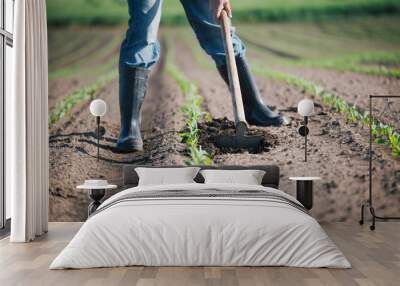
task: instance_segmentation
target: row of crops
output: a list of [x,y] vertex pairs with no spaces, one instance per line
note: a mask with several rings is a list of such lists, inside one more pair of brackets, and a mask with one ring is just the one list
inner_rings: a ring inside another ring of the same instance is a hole
[[[268,60],[261,61],[257,60],[252,62],[253,71],[257,76],[264,77],[276,80],[283,81],[287,84],[303,91],[307,94],[314,97],[319,100],[333,111],[345,115],[347,123],[356,124],[363,126],[369,126],[371,119],[372,133],[376,143],[383,145],[389,148],[393,157],[397,158],[400,157],[400,134],[395,127],[387,123],[371,118],[369,112],[364,108],[348,102],[339,95],[332,91],[326,89],[322,86],[313,82],[286,72],[279,71],[269,67],[265,64]],[[377,53],[367,55],[350,56],[347,58],[358,58],[357,64],[369,60],[371,63],[377,61],[392,65],[399,64],[400,54],[396,52],[375,52]],[[206,57],[199,47],[190,44],[192,37],[188,32],[184,37],[187,47],[191,47],[194,57],[201,68],[213,69],[213,64]],[[259,47],[250,44],[250,53],[254,50],[260,53]],[[381,76],[392,77],[394,74],[380,73]],[[348,60],[346,64],[350,65],[355,63]],[[399,74],[400,69],[393,69]],[[262,54],[266,59],[269,55]],[[293,61],[290,61],[286,64],[291,65]],[[282,59],[280,64],[285,64]],[[318,67],[325,67],[322,64]],[[336,69],[341,70],[342,66]]]
[[93,99],[98,91],[103,88],[118,76],[117,71],[112,69],[110,72],[100,77],[95,81],[83,87],[79,88],[75,90],[59,101],[51,111],[49,115],[49,127],[53,126],[56,123],[62,118],[70,113],[73,108],[83,102]]
[[[49,126],[51,127],[56,124],[59,120],[66,116],[71,116],[71,110],[75,107],[96,97],[99,92],[117,78],[118,74],[116,67],[117,53],[115,48],[119,46],[121,39],[121,33],[116,33],[111,37],[102,35],[99,33],[92,34],[92,32],[84,31],[83,34],[88,34],[88,38],[82,37],[72,37],[68,44],[57,46],[63,39],[57,39],[60,33],[56,30],[51,36],[53,40],[50,45],[50,49],[52,53],[50,56],[50,70],[49,77],[50,81],[66,79],[70,77],[83,77],[88,76],[93,79],[86,84],[73,90],[69,93],[59,99],[57,103],[51,108],[49,116]],[[176,83],[182,92],[186,97],[186,102],[180,109],[185,115],[185,127],[178,133],[181,140],[187,147],[187,151],[190,159],[185,163],[191,165],[208,165],[213,163],[208,153],[199,146],[199,130],[198,125],[201,120],[210,120],[210,115],[202,110],[202,98],[198,93],[198,88],[184,76],[174,63],[174,50],[172,42],[167,41],[167,50],[165,71]],[[99,43],[104,42],[105,37],[107,43],[103,46],[99,46]],[[98,64],[93,66],[92,62],[98,62]],[[111,52],[111,57],[105,57]],[[80,47],[75,53],[76,47]],[[99,47],[94,51],[92,49],[96,47]],[[106,58],[106,61],[99,60]],[[68,34],[70,30],[65,31]]]
[[65,45],[57,46],[65,41],[64,39],[57,39],[60,30],[56,29],[50,33],[54,38],[49,40],[50,43],[55,42],[54,46],[49,47],[51,53],[49,59],[49,79],[54,80],[73,76],[82,75],[98,76],[106,73],[117,64],[117,59],[116,55],[119,49],[122,37],[122,33],[121,29],[106,29],[101,33],[95,30],[88,29],[81,31],[74,29],[69,29],[64,37],[71,33],[76,33],[71,35],[71,41],[66,41]]
[[[329,69],[359,73],[396,79],[400,78],[400,31],[397,27],[400,23],[399,17],[386,16],[377,18],[361,17],[335,24],[328,22],[298,25],[284,28],[284,33],[278,33],[277,27],[267,25],[266,29],[253,29],[254,33],[247,33],[250,27],[245,27],[244,32],[250,38],[249,45],[252,52],[263,59],[262,63],[272,63],[272,66],[305,67]],[[348,102],[338,94],[302,77],[278,71],[264,64],[264,66],[256,66],[254,70],[257,75],[284,81],[289,84],[305,91],[310,95],[319,98],[321,102],[335,111],[345,115],[348,123],[358,124],[362,126],[368,126],[371,122],[372,132],[376,143],[381,144],[389,148],[393,157],[400,157],[400,135],[397,126],[371,118],[365,107]],[[279,47],[279,51],[293,57],[285,57],[275,54],[267,53],[264,45],[274,48]],[[300,32],[305,29],[307,33]]]
[[182,92],[186,97],[186,101],[181,110],[185,116],[185,127],[178,133],[182,141],[186,146],[190,159],[186,161],[186,165],[208,165],[212,164],[212,160],[207,152],[200,147],[199,142],[200,133],[199,126],[200,121],[205,120],[211,120],[210,115],[202,110],[202,98],[198,93],[198,88],[193,82],[189,81],[181,71],[177,67],[174,63],[174,59],[175,55],[172,41],[167,39],[166,42],[167,49],[166,62],[166,72],[176,83]]
[[317,98],[326,106],[332,108],[335,112],[343,114],[346,116],[347,123],[360,124],[360,125],[369,127],[371,122],[371,129],[376,143],[383,145],[390,148],[392,156],[396,158],[400,157],[400,133],[392,126],[371,117],[368,111],[363,110],[357,105],[348,103],[342,98],[333,92],[325,89],[321,86],[295,76],[280,72],[270,70],[264,67],[257,67],[253,69],[257,75],[284,81],[290,85],[294,86],[303,90],[309,95]]
[[270,65],[319,68],[347,71],[396,78],[400,78],[400,54],[399,50],[400,42],[399,17],[386,16],[384,17],[357,17],[349,20],[337,22],[329,21],[314,23],[280,24],[242,25],[237,30],[253,53],[255,53]]
[[65,116],[70,114],[71,109],[85,101],[92,99],[103,88],[112,82],[118,75],[116,66],[118,59],[117,55],[122,36],[121,29],[104,29],[101,34],[99,31],[86,28],[78,30],[76,28],[62,29],[49,29],[49,78],[50,82],[56,81],[60,82],[64,81],[69,82],[70,87],[67,88],[67,93],[61,96],[57,94],[58,100],[51,108],[49,115],[49,126],[52,126]]

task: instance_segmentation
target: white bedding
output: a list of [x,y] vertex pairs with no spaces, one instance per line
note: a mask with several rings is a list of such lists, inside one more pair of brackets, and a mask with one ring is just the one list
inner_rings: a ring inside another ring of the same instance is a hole
[[116,194],[101,205],[98,213],[88,219],[68,245],[51,264],[50,269],[106,267],[134,265],[157,266],[245,266],[280,266],[350,268],[350,264],[313,217],[290,205],[272,200],[266,200],[257,198],[207,197],[158,198],[116,201],[135,192],[179,190],[202,191],[213,189],[220,191],[261,190],[273,195],[279,195],[298,203],[294,198],[278,190],[255,185],[209,184],[192,184],[135,187]]

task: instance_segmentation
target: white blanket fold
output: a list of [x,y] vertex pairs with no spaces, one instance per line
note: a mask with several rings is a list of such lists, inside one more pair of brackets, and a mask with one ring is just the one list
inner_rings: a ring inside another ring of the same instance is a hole
[[230,184],[181,184],[173,185],[137,187],[120,192],[104,202],[95,214],[88,219],[68,245],[51,264],[50,269],[107,267],[135,265],[156,266],[283,266],[349,268],[350,264],[320,226],[294,198],[278,190],[261,186]]

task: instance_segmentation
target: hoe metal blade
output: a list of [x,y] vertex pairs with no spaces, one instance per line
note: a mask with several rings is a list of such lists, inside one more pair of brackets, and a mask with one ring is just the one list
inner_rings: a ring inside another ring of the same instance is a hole
[[236,135],[220,135],[215,138],[215,145],[219,148],[246,149],[255,152],[261,152],[264,146],[264,139],[262,136],[248,135],[244,135],[247,131],[247,127],[246,123],[242,122],[238,122],[236,126]]

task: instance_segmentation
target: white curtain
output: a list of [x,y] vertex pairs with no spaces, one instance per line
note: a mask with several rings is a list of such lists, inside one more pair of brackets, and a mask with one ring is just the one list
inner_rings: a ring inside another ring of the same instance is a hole
[[7,109],[6,114],[6,164],[7,168],[6,181],[6,187],[11,188],[11,233],[10,242],[28,242],[48,231],[48,225],[48,81],[46,4],[44,0],[15,0],[14,47],[13,93],[10,98],[6,98]]

